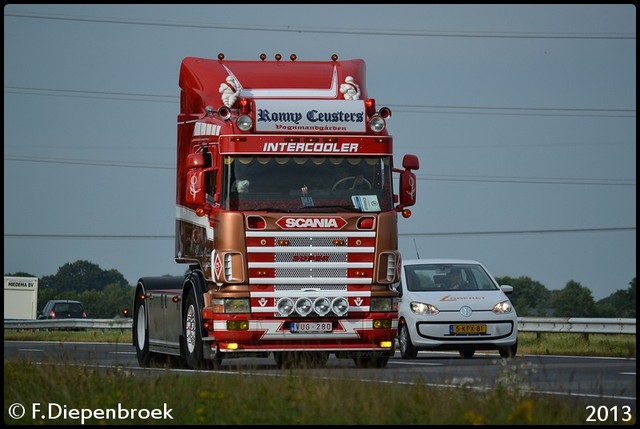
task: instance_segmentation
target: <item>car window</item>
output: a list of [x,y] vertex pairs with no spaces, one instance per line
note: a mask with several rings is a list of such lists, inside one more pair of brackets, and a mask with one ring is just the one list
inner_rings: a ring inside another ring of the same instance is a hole
[[422,265],[417,264],[405,266],[405,280],[408,291],[443,291],[466,290],[494,290],[498,289],[497,285],[493,282],[486,271],[480,265],[466,264],[426,264]]
[[71,303],[69,311],[73,313],[81,313],[82,311],[82,307],[80,304],[76,303],[72,304]]
[[69,304],[67,303],[59,303],[54,306],[54,311],[57,312],[64,312],[69,311]]
[[437,286],[431,276],[426,271],[421,269],[418,267],[408,267],[405,269],[407,289],[410,291],[424,291],[437,290]]

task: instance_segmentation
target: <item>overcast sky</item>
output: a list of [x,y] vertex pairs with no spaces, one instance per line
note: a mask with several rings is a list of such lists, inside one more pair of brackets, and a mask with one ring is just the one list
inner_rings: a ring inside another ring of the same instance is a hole
[[362,58],[367,62],[367,90],[379,106],[389,106],[394,114],[388,124],[398,162],[406,152],[419,155],[418,202],[410,219],[399,218],[400,248],[404,258],[454,257],[479,260],[496,276],[529,277],[551,290],[562,289],[571,279],[590,289],[596,301],[627,287],[636,274],[636,8],[630,4],[589,5],[321,5],[51,5],[9,4],[4,7],[4,273],[26,272],[39,277],[56,274],[62,265],[82,259],[121,272],[132,285],[139,277],[183,273],[187,267],[174,261],[176,119],[179,108],[178,72],[184,56],[215,58],[221,52],[230,60],[257,60],[263,51],[267,56],[296,54],[299,60],[328,60],[335,52],[341,59]]

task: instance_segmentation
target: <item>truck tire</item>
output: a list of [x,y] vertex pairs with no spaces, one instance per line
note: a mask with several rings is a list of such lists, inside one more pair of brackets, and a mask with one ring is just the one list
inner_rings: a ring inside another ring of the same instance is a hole
[[158,357],[155,353],[150,352],[149,346],[148,318],[144,300],[143,300],[138,297],[142,294],[138,293],[136,294],[133,324],[133,337],[136,350],[136,354],[138,362],[141,367],[148,367],[157,361]]
[[327,364],[329,357],[329,352],[275,352],[273,354],[277,367],[281,369],[308,368],[308,369],[315,368],[322,368]]
[[183,326],[185,353],[186,362],[188,367],[192,369],[207,369],[207,363],[203,356],[202,323],[200,312],[196,300],[194,291],[189,291],[186,300],[186,304],[184,314]]
[[356,357],[353,359],[355,364],[357,368],[384,368],[387,364],[390,356],[379,356],[377,357]]

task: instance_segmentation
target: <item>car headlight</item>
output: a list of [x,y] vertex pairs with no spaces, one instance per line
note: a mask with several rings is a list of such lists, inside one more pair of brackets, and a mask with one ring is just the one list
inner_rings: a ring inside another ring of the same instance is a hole
[[411,302],[410,307],[412,311],[413,312],[417,314],[424,314],[435,315],[439,313],[439,311],[434,305],[425,303],[417,302]]
[[492,311],[496,314],[502,314],[511,313],[513,310],[512,304],[508,300],[499,303],[494,306]]

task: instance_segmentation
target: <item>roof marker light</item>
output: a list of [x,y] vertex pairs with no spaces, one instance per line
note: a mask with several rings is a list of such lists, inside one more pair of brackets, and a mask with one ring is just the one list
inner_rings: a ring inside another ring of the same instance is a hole
[[249,100],[245,98],[240,98],[239,100],[240,112],[243,114],[248,114],[249,112]]

